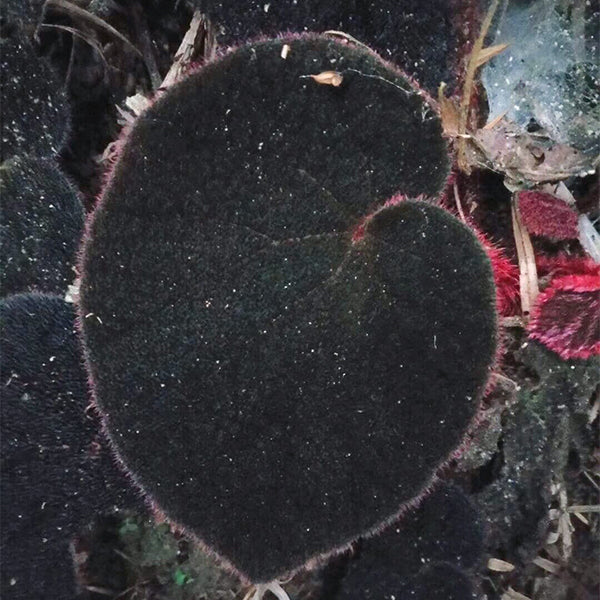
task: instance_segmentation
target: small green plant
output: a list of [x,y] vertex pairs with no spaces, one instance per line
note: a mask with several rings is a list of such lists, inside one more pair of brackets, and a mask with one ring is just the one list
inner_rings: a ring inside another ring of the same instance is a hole
[[[199,548],[195,547],[173,535],[167,523],[156,524],[147,518],[137,516],[126,519],[119,528],[119,535],[123,548],[123,553],[127,558],[129,567],[138,582],[149,579],[158,581],[164,588],[170,598],[206,598],[212,600],[231,598],[239,589],[239,582],[221,569],[214,558],[208,556]],[[180,560],[182,543],[185,543],[185,561]]]

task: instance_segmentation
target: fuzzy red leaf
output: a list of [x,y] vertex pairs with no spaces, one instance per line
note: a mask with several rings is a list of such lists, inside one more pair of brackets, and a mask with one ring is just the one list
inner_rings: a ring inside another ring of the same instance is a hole
[[511,316],[517,314],[519,305],[520,290],[519,289],[519,271],[517,266],[506,254],[504,250],[489,239],[471,223],[468,223],[485,249],[491,262],[496,289],[498,313],[503,316]]
[[550,256],[543,254],[536,255],[536,264],[539,275],[543,277],[550,275],[554,277],[563,277],[567,275],[593,275],[600,276],[600,266],[591,258],[584,256],[571,256],[562,253],[554,256]]
[[524,191],[519,193],[518,199],[520,212],[523,223],[530,234],[544,237],[554,240],[564,240],[577,239],[579,234],[578,221],[578,215],[576,211],[560,198],[547,193],[536,191]]
[[538,297],[529,326],[529,336],[539,341],[558,354],[565,360],[578,358],[585,359],[600,354],[600,274],[567,275],[562,277],[555,277],[550,284]]

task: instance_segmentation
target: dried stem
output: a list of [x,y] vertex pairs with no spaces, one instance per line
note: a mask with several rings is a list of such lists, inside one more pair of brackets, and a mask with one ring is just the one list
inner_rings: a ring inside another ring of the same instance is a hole
[[142,57],[152,85],[152,89],[156,90],[160,86],[162,79],[160,74],[149,31],[148,30],[148,24],[144,14],[142,6],[137,2],[133,7],[132,11],[134,18],[134,28],[137,39],[141,47]]
[[535,260],[535,255],[529,234],[523,224],[519,210],[516,195],[513,195],[511,202],[513,231],[516,247],[518,259],[520,275],[520,288],[522,312],[525,317],[529,315],[539,292],[537,270]]
[[459,111],[458,136],[458,143],[457,147],[458,155],[457,161],[459,166],[464,172],[469,173],[470,169],[466,155],[466,146],[467,140],[463,137],[467,132],[468,117],[475,77],[479,65],[481,51],[495,13],[498,7],[500,0],[494,0],[487,13],[478,37],[473,47],[468,64]]
[[196,10],[193,15],[188,29],[176,53],[172,64],[160,87],[165,89],[180,79],[189,65],[197,54],[204,40],[206,31],[205,20],[200,11]]
[[142,54],[127,38],[104,20],[84,9],[66,0],[46,0],[45,7],[49,7],[72,17],[80,20],[105,31],[118,38],[139,55]]

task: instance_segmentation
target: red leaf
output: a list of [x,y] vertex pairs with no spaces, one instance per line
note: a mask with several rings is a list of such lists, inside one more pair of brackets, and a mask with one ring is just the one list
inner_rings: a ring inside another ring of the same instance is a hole
[[519,271],[517,265],[508,258],[503,249],[492,242],[484,234],[469,223],[471,227],[486,251],[491,262],[496,289],[498,313],[503,316],[511,316],[518,313],[520,291],[519,288]]
[[555,240],[564,240],[577,239],[579,234],[578,215],[576,211],[561,199],[547,193],[536,191],[524,191],[519,193],[518,199],[520,212],[522,220],[529,233],[536,236],[541,236]]
[[593,259],[583,256],[571,256],[564,254],[559,254],[555,256],[548,256],[544,254],[540,254],[536,256],[536,265],[538,270],[538,274],[543,277],[550,275],[556,277],[570,275],[595,275],[600,276],[600,266]]
[[594,274],[568,275],[554,278],[546,289],[538,297],[529,326],[529,336],[539,341],[558,354],[565,360],[577,358],[586,359],[600,354],[600,273]]

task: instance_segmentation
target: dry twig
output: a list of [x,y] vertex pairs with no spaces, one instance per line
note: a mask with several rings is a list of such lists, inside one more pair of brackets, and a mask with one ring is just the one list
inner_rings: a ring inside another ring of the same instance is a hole
[[[196,10],[193,15],[188,29],[175,55],[173,63],[167,74],[160,85],[161,88],[167,88],[182,77],[191,63],[198,54],[203,42],[206,37],[210,38],[209,28],[206,24],[205,19],[200,11]],[[212,47],[211,43],[208,44]]]
[[132,8],[135,34],[137,39],[141,46],[141,54],[152,85],[152,89],[156,90],[160,86],[162,79],[159,71],[150,36],[148,29],[148,25],[141,5],[137,2]]
[[516,568],[513,564],[503,560],[495,558],[490,558],[488,561],[487,566],[489,570],[496,572],[506,573],[511,572]]
[[553,574],[557,574],[561,569],[560,565],[542,557],[538,556],[533,561],[534,564],[546,571]]
[[529,234],[523,224],[520,215],[517,201],[515,195],[512,196],[511,204],[513,231],[516,247],[518,259],[520,276],[520,290],[522,311],[524,316],[528,316],[532,308],[539,293],[537,270],[535,260],[535,255]]
[[50,7],[77,20],[77,19],[103,30],[122,41],[136,53],[141,56],[141,52],[122,34],[104,20],[67,0],[46,0],[45,7]]
[[475,67],[479,68],[488,62],[493,58],[508,48],[509,44],[508,43],[504,43],[482,49],[477,56],[476,59]]
[[73,27],[57,24],[41,23],[39,27],[42,28],[61,30],[81,39],[93,48],[97,52],[105,66],[107,66],[107,62],[102,49],[99,43],[89,35]]
[[[172,64],[164,79],[158,85],[158,89],[166,89],[181,79],[188,69],[190,65],[197,56],[203,43],[210,46],[210,52],[214,52],[214,45],[210,45],[208,37],[209,28],[201,12],[196,10],[193,15],[188,29],[176,53]],[[121,116],[121,124],[126,125],[130,124],[145,110],[150,106],[151,102],[145,94],[139,93],[129,97],[125,101],[126,107],[130,110],[131,114],[117,106],[119,112]]]
[[507,591],[503,594],[501,600],[531,600],[531,598],[520,593],[515,590],[510,586]]
[[462,96],[459,109],[458,135],[459,135],[457,148],[458,154],[457,162],[459,166],[464,172],[469,173],[471,169],[465,153],[466,143],[466,139],[462,136],[467,134],[468,116],[475,79],[475,75],[479,65],[480,56],[482,52],[484,42],[500,0],[494,0],[487,13],[482,25],[481,30],[472,50],[466,73]]

